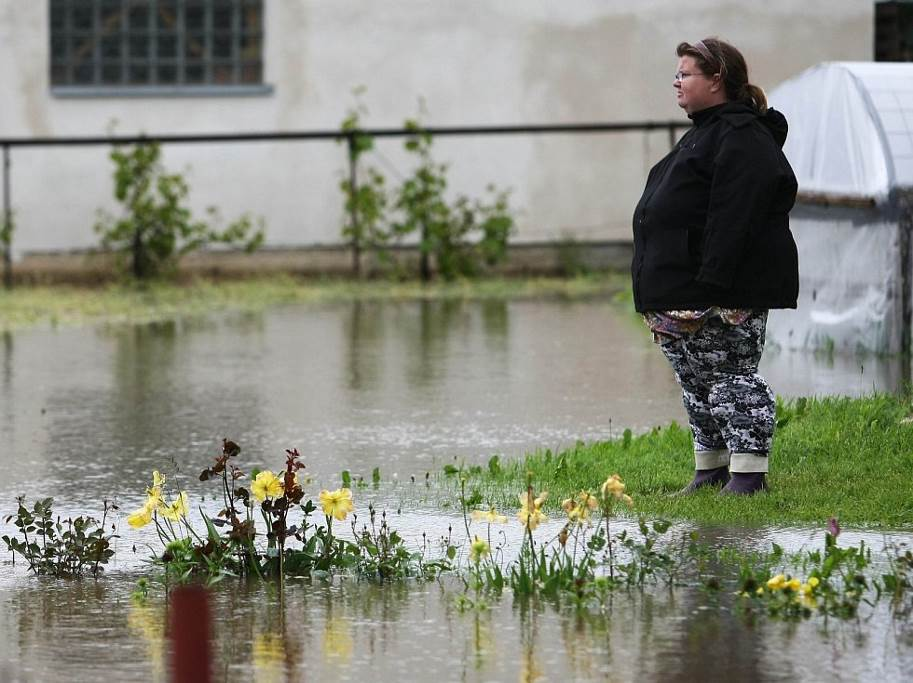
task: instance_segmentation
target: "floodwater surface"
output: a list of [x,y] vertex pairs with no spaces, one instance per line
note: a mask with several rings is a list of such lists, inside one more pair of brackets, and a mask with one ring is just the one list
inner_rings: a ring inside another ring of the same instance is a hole
[[[637,318],[605,302],[483,301],[421,301],[300,306],[141,325],[30,330],[0,335],[0,513],[15,512],[15,496],[55,496],[56,508],[66,514],[99,513],[102,499],[116,499],[124,511],[140,505],[153,468],[164,471],[199,504],[210,508],[213,490],[195,480],[228,437],[241,445],[244,467],[281,468],[285,448],[299,448],[314,480],[309,493],[337,485],[341,469],[367,476],[379,466],[383,484],[358,496],[388,509],[409,542],[438,537],[462,522],[422,496],[424,476],[451,461],[484,462],[495,452],[511,458],[539,448],[557,448],[686,419],[671,371]],[[866,624],[753,622],[737,616],[727,597],[691,590],[618,596],[609,618],[503,599],[484,611],[461,612],[453,605],[462,585],[452,580],[380,586],[351,580],[292,582],[281,598],[267,585],[237,585],[215,589],[217,680],[631,680],[806,680],[819,678],[900,680],[913,666],[911,634],[878,608]],[[120,523],[117,560],[99,582],[35,580],[6,560],[0,580],[0,680],[164,680],[164,611],[157,597],[140,608],[129,600],[151,538]],[[900,388],[900,366],[892,361],[770,351],[761,369],[779,395],[849,394]],[[796,549],[820,541],[801,530],[757,530],[756,537],[729,530],[745,547],[768,548],[771,540]]]

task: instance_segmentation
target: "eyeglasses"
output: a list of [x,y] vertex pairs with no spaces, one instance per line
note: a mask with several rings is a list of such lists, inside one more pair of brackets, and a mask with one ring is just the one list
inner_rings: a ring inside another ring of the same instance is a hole
[[679,71],[674,74],[674,82],[681,82],[687,78],[693,76],[706,76],[705,74],[698,72],[695,73]]

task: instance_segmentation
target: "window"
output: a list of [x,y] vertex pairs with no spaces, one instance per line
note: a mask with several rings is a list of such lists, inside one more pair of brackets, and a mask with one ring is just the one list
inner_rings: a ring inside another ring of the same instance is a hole
[[908,1],[878,2],[875,6],[875,61],[886,61],[890,62],[907,61],[913,61],[913,2]]
[[55,92],[74,94],[113,93],[190,94],[270,90],[263,85],[263,0],[50,0],[50,82]]

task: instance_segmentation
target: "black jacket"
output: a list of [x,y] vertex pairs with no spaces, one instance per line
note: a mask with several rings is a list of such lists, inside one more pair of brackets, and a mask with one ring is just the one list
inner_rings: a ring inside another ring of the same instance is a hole
[[789,229],[788,214],[795,201],[797,185],[792,169],[781,150],[788,129],[785,117],[771,108],[764,115],[740,102],[729,102],[692,114],[693,125],[671,152],[651,169],[644,192],[634,212],[634,254],[632,272],[635,307],[640,312],[720,306],[730,308],[795,308],[798,294],[798,263],[796,246]]

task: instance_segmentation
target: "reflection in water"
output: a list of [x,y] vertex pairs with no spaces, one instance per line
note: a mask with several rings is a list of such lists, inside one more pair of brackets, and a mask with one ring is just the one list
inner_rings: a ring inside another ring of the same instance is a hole
[[383,344],[386,331],[381,306],[374,302],[354,301],[351,307],[351,314],[345,322],[348,328],[345,337],[348,342],[346,351],[348,372],[348,389],[354,393],[378,386],[380,353],[378,347]]
[[[748,681],[826,679],[895,681],[913,665],[910,635],[893,626],[883,603],[863,622],[834,622],[822,633],[820,619],[792,624],[770,620],[753,621],[735,610],[732,596],[677,589],[674,594],[663,587],[616,594],[607,613],[588,613],[542,601],[492,597],[487,610],[455,610],[455,599],[463,590],[459,582],[448,579],[433,583],[385,584],[354,581],[290,581],[281,593],[269,585],[226,581],[212,589],[214,681],[352,680],[477,681],[731,680]],[[21,582],[13,594],[3,593],[2,647],[8,680],[58,681],[87,680],[163,681],[168,647],[165,633],[166,611],[161,597],[151,596],[144,606],[130,601],[134,576],[117,575],[106,578],[105,586],[88,582]]]
[[408,350],[407,378],[411,386],[420,391],[424,388],[434,389],[444,370],[450,344],[458,342],[467,331],[466,316],[461,314],[465,306],[464,302],[454,300],[436,301],[424,300],[418,303],[418,321],[409,321],[407,311],[401,311],[405,324],[399,328],[403,344]]
[[270,633],[259,633],[255,635],[252,650],[252,664],[254,671],[254,679],[259,683],[278,683],[286,679],[286,659],[285,640],[281,633]]
[[[456,457],[483,462],[495,451],[512,457],[533,449],[607,437],[627,426],[636,431],[684,417],[674,377],[638,321],[603,303],[427,301],[282,308],[260,313],[135,326],[5,333],[0,340],[0,501],[54,494],[59,512],[99,510],[101,499],[117,495],[124,510],[139,504],[152,469],[165,469],[176,488],[188,488],[227,436],[242,443],[245,467],[274,467],[286,447],[300,447],[317,482],[336,484],[341,468],[364,474],[379,465],[385,479],[398,471],[402,483]],[[913,665],[909,631],[894,632],[882,604],[864,628],[850,623],[821,636],[818,623],[747,622],[733,610],[731,596],[686,589],[615,595],[605,616],[505,597],[486,611],[454,609],[459,583],[292,582],[280,593],[262,584],[225,584],[214,591],[216,680],[632,680],[859,678],[897,679]],[[130,600],[137,560],[130,559],[98,583],[38,581],[6,563],[0,583],[0,680],[163,680],[164,607],[159,601],[137,608]],[[766,354],[763,371],[780,394],[847,393],[898,389],[898,372],[891,359],[822,359],[787,352]],[[808,531],[705,529],[701,533],[711,543],[769,547],[771,534],[817,544]],[[408,510],[397,520],[412,531],[442,532],[453,520],[435,511]],[[392,484],[372,494],[378,507],[398,508],[406,489]],[[129,555],[128,540],[117,551]]]
[[331,609],[324,626],[323,641],[323,653],[329,664],[334,665],[344,665],[349,663],[352,657],[353,651],[352,625],[345,616],[334,615]]
[[13,341],[13,337],[12,333],[8,331],[4,331],[0,337],[2,337],[3,356],[2,363],[2,383],[5,393],[8,389],[11,383],[12,377]]
[[[164,321],[145,325],[120,328],[112,336],[114,344],[113,365],[114,390],[111,397],[112,418],[110,423],[114,430],[111,436],[117,443],[132,444],[157,444],[162,442],[166,432],[171,429],[166,416],[170,406],[187,404],[190,397],[176,390],[174,377],[176,356],[180,351],[178,347],[178,322]],[[167,404],[160,401],[165,395],[169,399]]]
[[153,682],[164,681],[166,669],[165,628],[166,610],[160,605],[153,606],[144,604],[130,603],[127,621],[127,628],[133,637],[144,644],[146,649],[146,655],[145,659],[149,664]]

